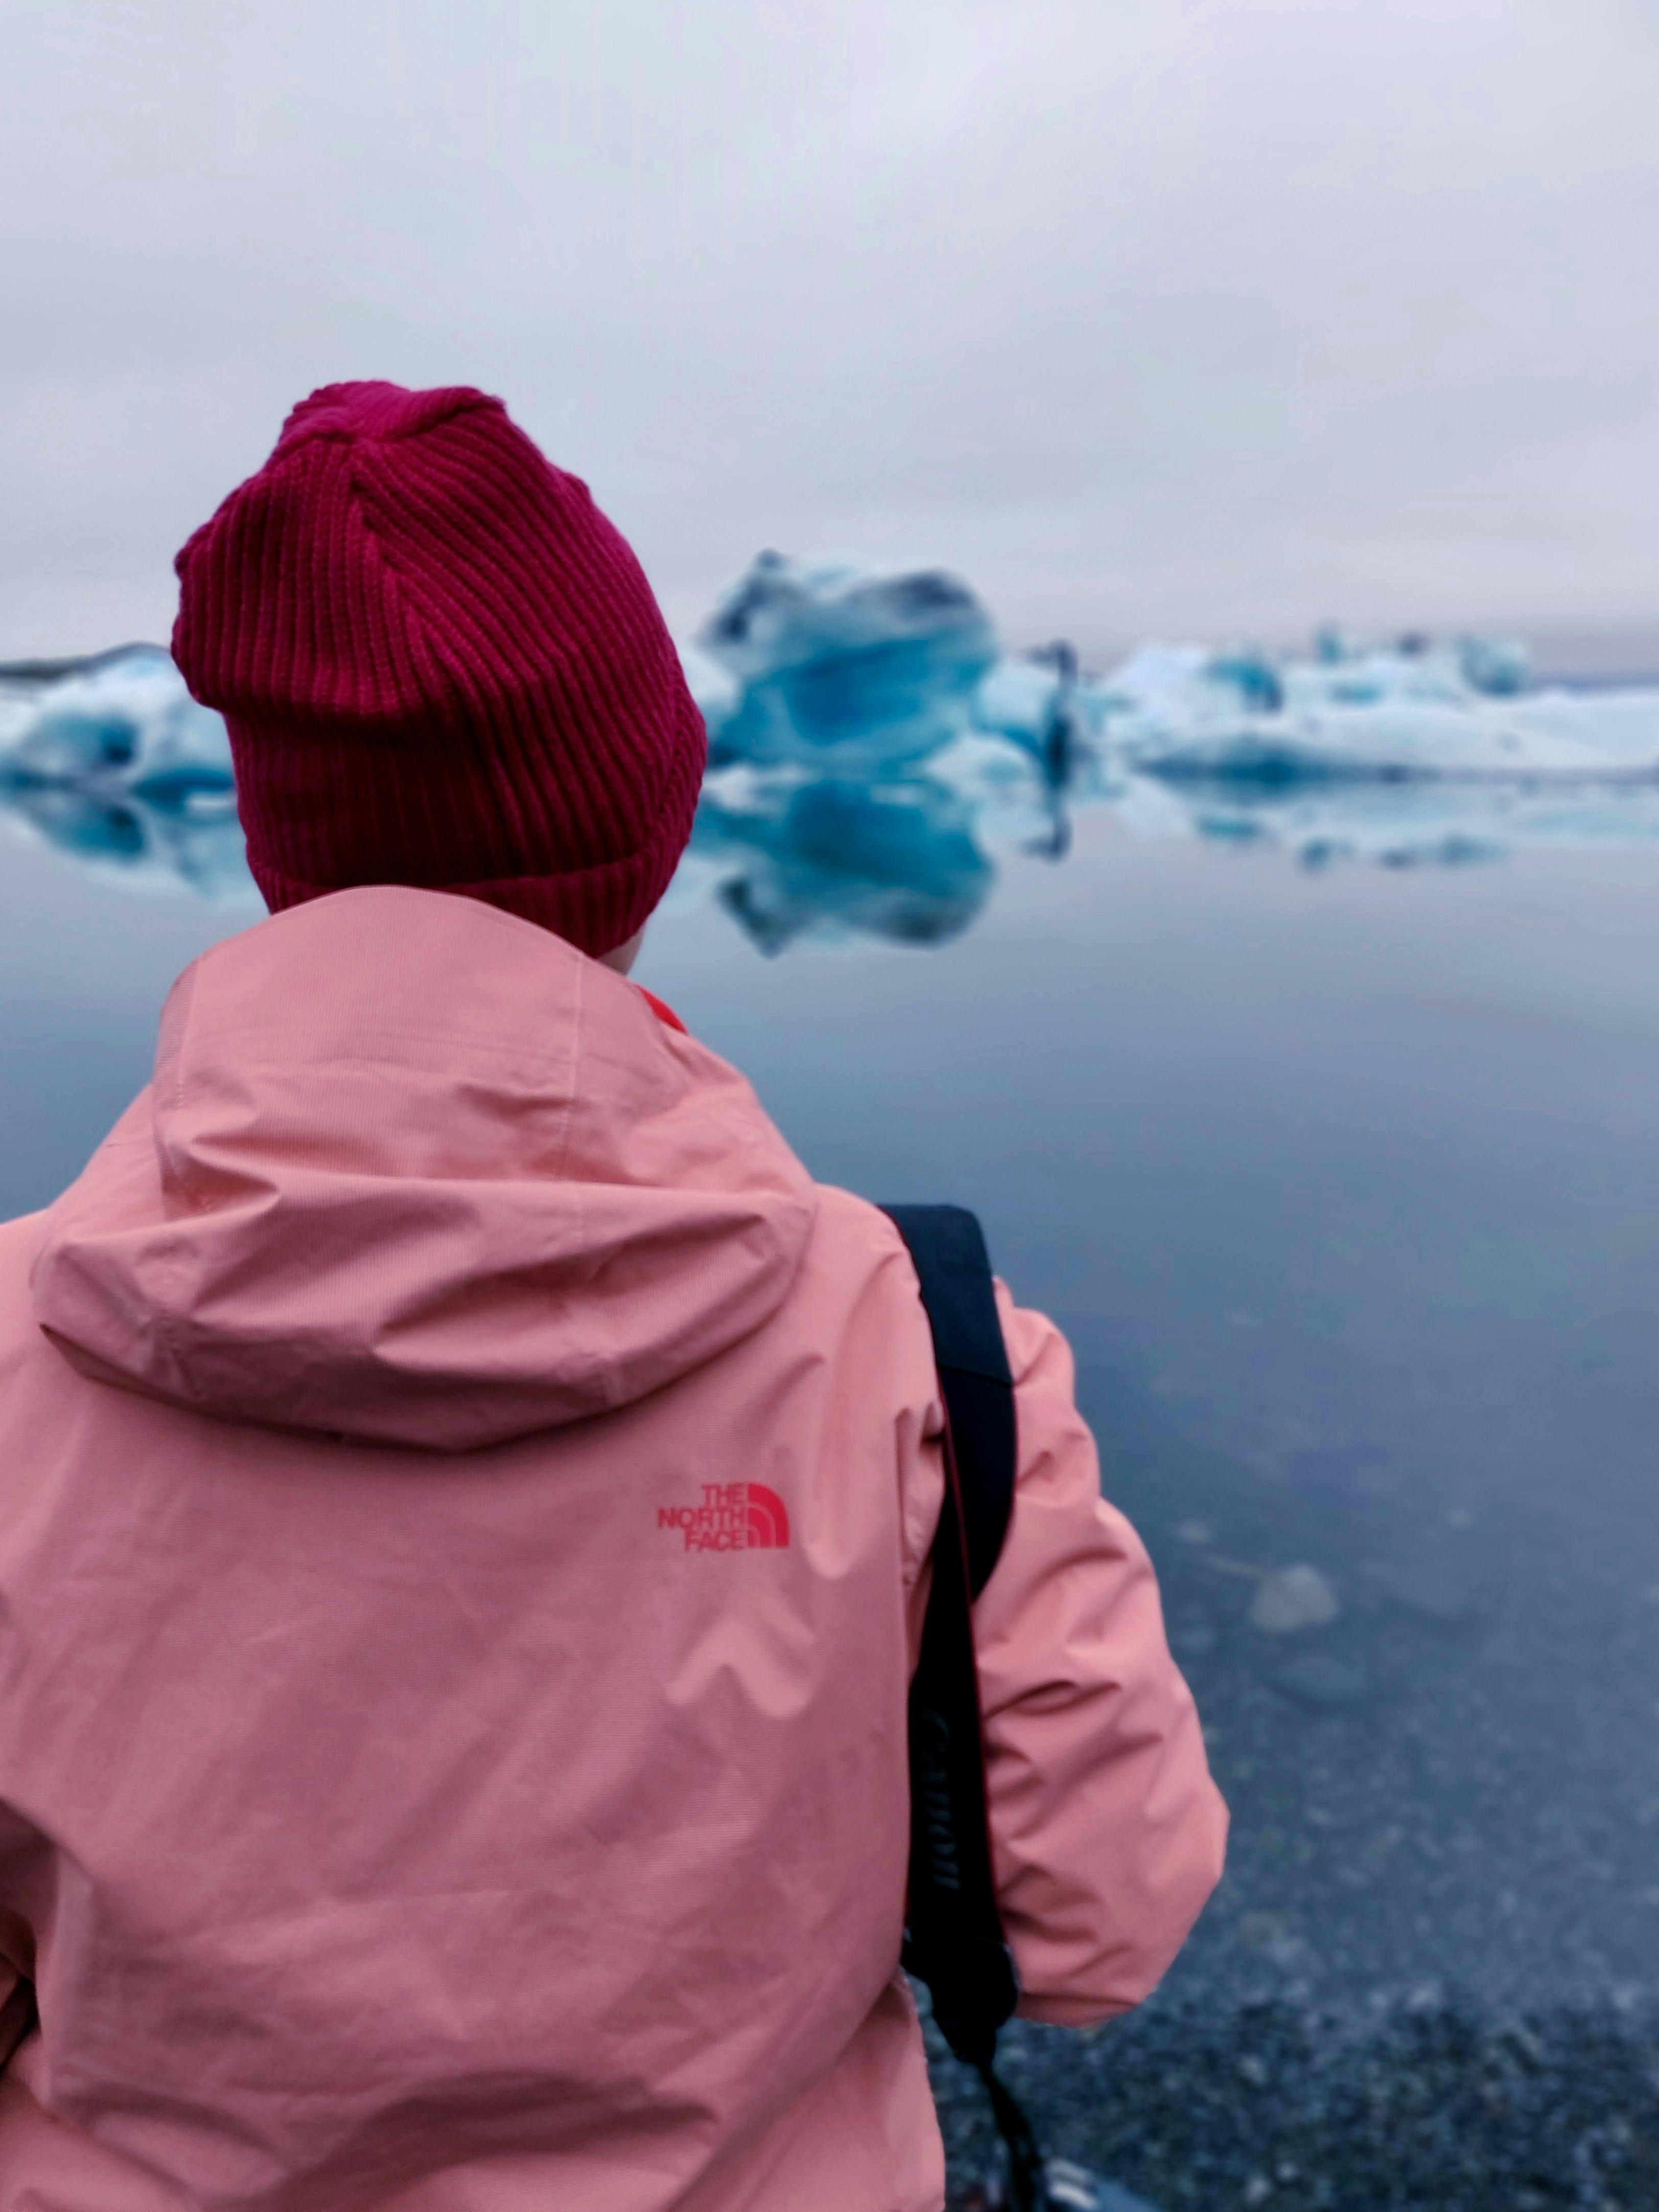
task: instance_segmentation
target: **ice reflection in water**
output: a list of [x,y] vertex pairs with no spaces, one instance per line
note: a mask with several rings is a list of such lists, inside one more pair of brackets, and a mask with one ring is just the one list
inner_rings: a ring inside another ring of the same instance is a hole
[[720,900],[763,951],[775,954],[799,935],[836,927],[913,944],[937,943],[957,934],[971,922],[990,894],[993,866],[975,839],[973,811],[957,793],[924,775],[868,782],[826,776],[799,783],[784,779],[719,780],[700,808],[694,842],[696,857],[718,871]]

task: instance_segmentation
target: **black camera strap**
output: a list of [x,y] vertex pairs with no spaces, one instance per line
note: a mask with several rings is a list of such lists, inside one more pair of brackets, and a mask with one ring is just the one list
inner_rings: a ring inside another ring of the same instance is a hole
[[945,1413],[945,1498],[931,1557],[932,1583],[908,1705],[911,1828],[904,1966],[930,1990],[934,2019],[952,2053],[980,2072],[1007,2150],[1013,2212],[1043,2212],[1048,2202],[1042,2157],[1027,2119],[994,2066],[998,2032],[1018,2002],[1018,1983],[997,1906],[990,1849],[972,1608],[998,1559],[1013,1504],[1018,1444],[1012,1382],[982,1231],[972,1212],[951,1206],[886,1206],[910,1253],[930,1324]]

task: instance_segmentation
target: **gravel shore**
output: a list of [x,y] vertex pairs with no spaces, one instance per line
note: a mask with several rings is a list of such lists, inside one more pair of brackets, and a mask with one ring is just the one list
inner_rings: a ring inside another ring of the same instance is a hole
[[[1361,2037],[1277,2002],[1221,2015],[1160,2004],[1085,2036],[1016,2024],[1003,2037],[1004,2073],[1036,2123],[1046,2151],[1088,2167],[1164,2212],[1237,2206],[1297,2212],[1640,2212],[1659,2206],[1659,2015],[1634,2021],[1613,2011],[1558,2009],[1501,2018],[1454,2002],[1395,2013]],[[976,2079],[944,2052],[930,2032],[930,2053],[955,2198],[998,2168],[997,2141]]]
[[[1321,1462],[1275,1487],[1166,1432],[1127,1384],[1087,1392],[1120,1499],[1151,1542],[1174,1646],[1197,1696],[1215,1772],[1233,1814],[1227,1875],[1160,1990],[1140,2011],[1085,2036],[1015,2024],[1005,2035],[1006,2075],[1028,2106],[1047,2151],[1104,2176],[1156,2212],[1245,2207],[1272,2212],[1659,2212],[1659,1791],[1650,1753],[1658,1611],[1650,1543],[1515,1504],[1502,1516],[1464,1505],[1455,1462],[1444,1468],[1444,1504],[1431,1512]],[[996,2140],[978,2083],[939,2046],[932,2057],[954,2192],[1000,2169]]]

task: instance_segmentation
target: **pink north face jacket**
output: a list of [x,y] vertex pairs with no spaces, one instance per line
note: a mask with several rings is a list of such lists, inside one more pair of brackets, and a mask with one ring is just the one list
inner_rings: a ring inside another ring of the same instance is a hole
[[[0,1985],[33,1979],[40,2016],[0,2079],[0,2212],[936,2212],[944,2177],[916,2019],[898,1967],[907,1850],[906,1684],[942,1481],[929,1337],[907,1255],[884,1216],[809,1179],[738,1077],[612,972],[530,925],[469,899],[387,887],[344,892],[285,913],[207,952],[168,999],[153,1080],[62,1200],[0,1231]],[[998,1881],[1032,2017],[1091,2023],[1146,1994],[1218,1875],[1224,1821],[1141,1545],[1106,1504],[1056,1331],[1005,1302],[1021,1435],[1020,1483],[1006,1551],[977,1609]]]

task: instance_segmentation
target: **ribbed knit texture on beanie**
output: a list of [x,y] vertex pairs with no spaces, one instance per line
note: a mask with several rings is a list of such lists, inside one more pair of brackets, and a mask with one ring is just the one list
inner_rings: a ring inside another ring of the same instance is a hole
[[517,913],[598,955],[631,938],[659,899],[689,836],[707,754],[703,728],[656,601],[633,553],[578,479],[552,466],[494,399],[469,387],[414,392],[385,382],[324,386],[295,409],[267,465],[232,494],[178,556],[181,601],[172,650],[192,696],[226,716],[252,873],[273,911],[350,885],[393,882],[466,894]]

